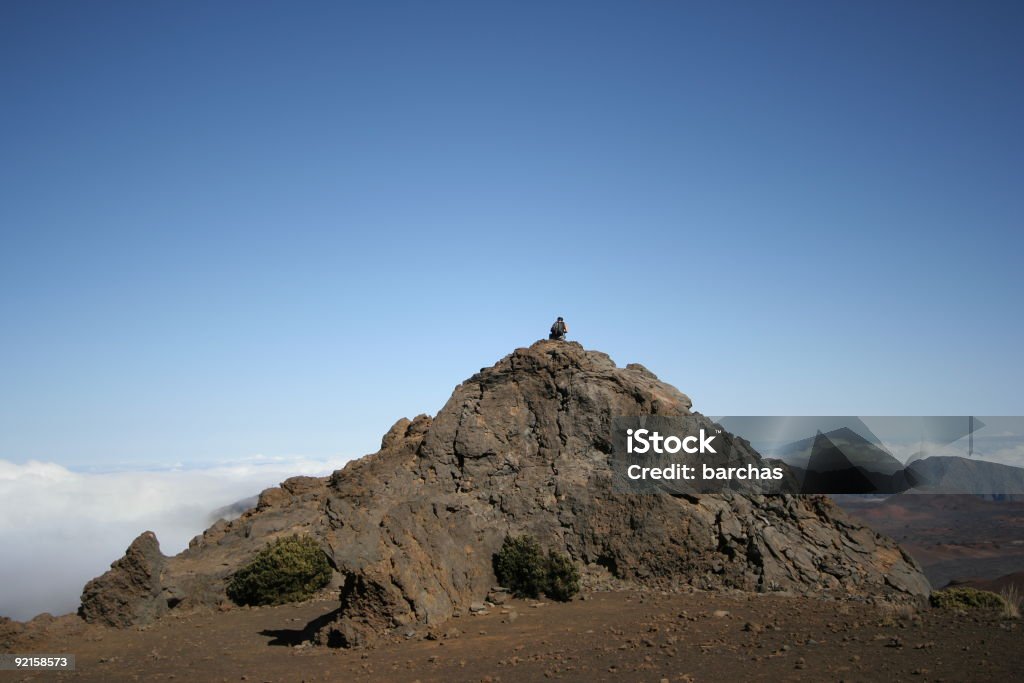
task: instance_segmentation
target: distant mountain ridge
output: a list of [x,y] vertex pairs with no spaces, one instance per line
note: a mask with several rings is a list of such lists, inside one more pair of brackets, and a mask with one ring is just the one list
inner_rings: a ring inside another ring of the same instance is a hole
[[790,443],[777,450],[777,455],[790,466],[799,482],[801,493],[854,494],[889,494],[905,492],[963,494],[982,495],[996,499],[1024,495],[1024,468],[959,456],[930,456],[916,459],[905,466],[880,445],[872,442],[847,426]]
[[915,482],[915,489],[922,493],[950,493],[978,495],[995,499],[1003,499],[1009,496],[1024,496],[1024,468],[958,456],[931,456],[913,461],[906,468]]

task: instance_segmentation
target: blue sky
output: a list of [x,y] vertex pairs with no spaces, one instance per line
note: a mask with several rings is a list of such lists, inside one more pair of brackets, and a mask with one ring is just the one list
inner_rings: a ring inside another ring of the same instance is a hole
[[370,453],[395,418],[439,410],[457,382],[544,334],[556,314],[568,318],[574,338],[622,363],[641,362],[691,396],[697,409],[712,415],[1024,414],[1021,307],[1024,212],[1024,5],[1011,2],[493,3],[41,2],[0,5],[0,460],[46,460],[77,468],[300,454],[313,457]]

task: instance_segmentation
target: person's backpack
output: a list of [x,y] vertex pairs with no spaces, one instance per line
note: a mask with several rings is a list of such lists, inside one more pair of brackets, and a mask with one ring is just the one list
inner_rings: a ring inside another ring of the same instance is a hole
[[551,329],[551,333],[557,336],[561,336],[565,334],[566,330],[564,322],[559,320],[553,324]]

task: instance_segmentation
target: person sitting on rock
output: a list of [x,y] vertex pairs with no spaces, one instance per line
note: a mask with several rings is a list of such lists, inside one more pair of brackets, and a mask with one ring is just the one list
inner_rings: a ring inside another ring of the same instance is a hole
[[551,327],[549,337],[549,339],[554,340],[564,341],[569,328],[560,315]]

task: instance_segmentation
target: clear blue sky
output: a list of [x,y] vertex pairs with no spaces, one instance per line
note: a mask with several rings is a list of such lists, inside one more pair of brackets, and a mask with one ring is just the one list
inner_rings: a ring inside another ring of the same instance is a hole
[[544,334],[556,315],[566,316],[575,339],[626,362],[641,362],[685,392],[707,414],[1024,414],[1021,301],[1024,284],[1024,4],[987,2],[407,2],[42,2],[0,4],[0,460],[42,459],[82,468],[107,463],[197,462],[250,455],[369,453],[397,417],[439,410],[457,382]]

